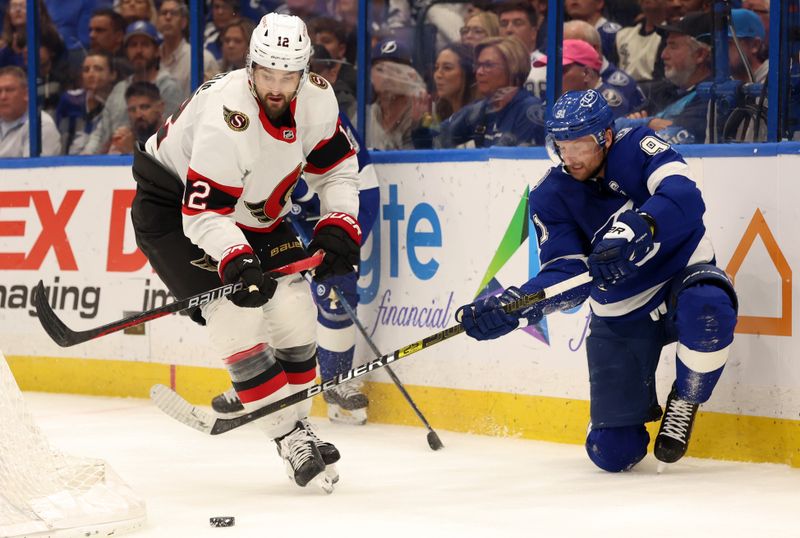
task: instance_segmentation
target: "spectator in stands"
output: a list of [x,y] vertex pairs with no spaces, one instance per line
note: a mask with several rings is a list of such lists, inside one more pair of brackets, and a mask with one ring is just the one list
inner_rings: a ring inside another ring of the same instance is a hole
[[565,9],[566,13],[571,19],[585,21],[592,25],[600,33],[601,44],[600,54],[613,63],[617,63],[616,38],[616,34],[621,27],[618,23],[610,21],[603,16],[604,0],[565,0]]
[[502,34],[506,36],[516,36],[525,47],[532,61],[535,55],[536,47],[538,22],[536,13],[530,3],[523,0],[512,0],[512,1],[499,4],[495,9],[498,16]]
[[74,155],[80,154],[88,141],[90,135],[99,121],[100,115],[117,79],[112,56],[106,52],[89,52],[82,65],[81,84],[80,89],[68,90],[62,94],[56,110],[56,123],[61,134],[61,141],[63,154]]
[[95,4],[95,0],[44,0],[53,21],[68,52],[68,63],[73,71],[79,70],[89,44],[89,23]]
[[[29,134],[28,99],[28,88],[27,77],[23,69],[17,66],[0,67],[0,157],[30,157]],[[58,155],[60,151],[60,136],[53,120],[45,111],[39,114],[41,119],[41,155],[45,156]]]
[[112,55],[112,57],[124,56],[123,47],[123,42],[125,34],[125,19],[118,13],[110,9],[99,9],[94,11],[89,22],[89,50],[93,52],[106,52]]
[[165,106],[165,114],[171,114],[186,96],[175,80],[163,70],[159,69],[159,46],[162,38],[151,23],[144,21],[137,21],[127,28],[124,44],[127,56],[134,70],[131,76],[118,82],[113,89],[104,109],[99,123],[92,133],[89,141],[84,149],[85,154],[107,153],[111,134],[119,127],[126,124],[127,120],[126,106],[124,97],[126,89],[131,83],[139,81],[153,82],[158,88]]
[[336,60],[332,58],[328,49],[319,44],[315,44],[311,62],[311,70],[326,79],[332,85],[341,112],[345,114],[348,118],[355,118],[357,113],[357,102],[355,90],[351,85],[338,78],[341,73],[340,68],[344,60]]
[[222,59],[220,63],[219,71],[224,72],[244,68],[246,64],[246,58],[248,53],[250,37],[255,27],[255,25],[249,19],[241,18],[224,27],[220,35],[220,39],[222,46]]
[[347,34],[344,25],[340,22],[328,17],[319,17],[311,20],[309,24],[310,37],[315,45],[322,45],[326,50],[332,61],[327,65],[330,78],[326,77],[332,85],[339,101],[340,108],[350,118],[355,118],[356,107],[355,98],[357,89],[357,74],[355,68],[347,60]]
[[133,72],[125,53],[123,46],[126,25],[123,17],[113,9],[107,8],[102,8],[94,11],[89,23],[90,52],[105,52],[111,55],[115,63],[114,68],[119,78],[125,78]]
[[466,20],[464,25],[460,29],[461,43],[473,48],[481,41],[489,37],[496,37],[500,35],[500,25],[498,16],[492,12],[478,10],[470,17]]
[[521,42],[514,36],[485,39],[475,47],[477,92],[481,99],[463,108],[442,123],[438,141],[442,147],[486,147],[495,145],[508,146],[544,144],[544,113],[541,101],[522,88],[530,68],[529,54]]
[[[160,67],[177,81],[183,93],[187,96],[191,91],[191,48],[184,36],[188,26],[189,18],[188,8],[182,0],[164,0],[159,8],[157,18],[157,28],[163,38],[160,47]],[[203,67],[204,79],[210,78],[219,72],[218,64],[210,52],[204,49]]]
[[414,149],[412,132],[418,128],[423,116],[430,108],[430,97],[421,76],[411,65],[411,53],[405,45],[395,40],[386,40],[379,43],[372,50],[371,80],[374,92],[375,100],[368,108],[367,114],[366,141],[367,147],[373,149]]
[[529,0],[531,5],[536,13],[538,23],[537,30],[536,50],[538,50],[544,53],[546,49],[547,31],[547,24],[548,0]]
[[710,12],[712,5],[713,0],[681,0],[681,12],[684,17],[689,13],[699,11],[704,12]]
[[[10,0],[6,14],[3,19],[2,30],[0,34],[0,67],[8,65],[25,66],[24,49],[26,42],[26,0]],[[58,31],[52,21],[48,11],[42,0],[38,0],[40,34],[48,33],[58,35]]]
[[661,27],[667,21],[667,9],[666,0],[639,0],[642,12],[641,20],[637,25],[621,28],[616,35],[616,47],[619,59],[619,68],[639,82],[663,78],[663,63],[659,58],[665,44],[665,34]]
[[158,87],[149,82],[139,81],[131,84],[126,90],[125,95],[128,119],[128,124],[117,128],[112,136],[108,154],[126,154],[133,153],[134,144],[139,143],[144,144],[149,137],[156,133],[164,121],[164,104],[160,97]]
[[760,18],[752,11],[745,9],[732,9],[731,14],[731,21],[737,37],[739,46],[737,47],[736,42],[729,35],[729,63],[731,77],[744,82],[766,83],[769,66],[768,61],[761,61],[761,53],[765,37],[765,30]]
[[327,14],[323,1],[317,0],[285,0],[275,11],[279,13],[294,15],[299,17],[305,21],[309,21],[315,17],[326,16]]
[[153,0],[119,0],[118,11],[125,21],[127,26],[137,21],[145,21],[155,25],[157,12]]
[[618,127],[646,124],[668,142],[675,144],[682,143],[704,143],[706,139],[708,101],[697,95],[697,84],[712,79],[712,25],[710,13],[694,12],[688,14],[676,23],[664,27],[667,32],[667,44],[662,54],[665,67],[665,77],[680,89],[677,99],[652,117],[636,113],[630,117],[636,120],[617,120]]
[[433,104],[433,119],[435,123],[439,123],[447,119],[473,101],[476,97],[476,84],[472,48],[462,44],[455,44],[444,47],[439,53],[435,63],[433,76],[436,90],[436,98]]
[[671,24],[675,22],[680,19],[683,15],[683,5],[682,0],[666,0],[666,19],[667,23]]
[[[599,53],[585,41],[566,38],[563,42],[562,67],[562,94],[571,91],[584,91],[593,88],[603,95],[614,114],[614,118],[619,118],[636,111],[618,88],[604,82],[599,74],[602,65]],[[534,67],[542,67],[547,65],[547,56],[541,55],[534,63]]]
[[204,34],[204,41],[206,49],[212,54],[217,61],[220,61],[222,57],[221,43],[219,39],[220,33],[227,25],[240,18],[239,13],[240,2],[237,0],[213,0],[211,3],[211,20],[207,23]]
[[[52,27],[42,30],[40,37],[39,58],[39,68],[36,79],[38,102],[40,108],[46,111],[52,116],[55,112],[62,90],[72,84],[72,78],[66,57],[64,43]],[[27,44],[24,50],[25,67],[27,71]]]

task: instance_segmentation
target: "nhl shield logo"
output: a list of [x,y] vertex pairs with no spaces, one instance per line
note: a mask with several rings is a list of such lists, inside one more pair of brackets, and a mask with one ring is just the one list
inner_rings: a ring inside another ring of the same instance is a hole
[[288,140],[293,140],[295,136],[294,131],[291,129],[287,129],[283,130],[282,135],[283,139]]
[[223,107],[223,113],[224,119],[229,128],[238,132],[246,130],[249,125],[249,119],[247,115],[239,111],[233,111],[224,106]]

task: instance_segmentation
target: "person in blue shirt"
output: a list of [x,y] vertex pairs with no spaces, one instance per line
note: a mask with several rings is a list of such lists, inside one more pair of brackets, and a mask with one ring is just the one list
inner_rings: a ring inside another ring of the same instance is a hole
[[[646,456],[649,436],[644,424],[661,418],[656,392],[655,373],[662,347],[677,340],[676,378],[668,398],[653,452],[659,461],[672,464],[685,454],[698,405],[708,400],[724,368],[732,342],[737,313],[737,299],[729,277],[715,265],[714,251],[703,221],[705,203],[684,159],[646,126],[613,131],[612,112],[600,93],[591,90],[566,93],[554,105],[552,118],[546,122],[548,146],[563,164],[550,169],[530,194],[530,216],[537,233],[541,265],[540,274],[518,287],[510,287],[498,295],[459,308],[457,315],[469,336],[479,340],[497,338],[517,328],[522,317],[535,324],[546,314],[576,306],[588,299],[591,307],[590,334],[586,342],[590,387],[590,427],[585,444],[590,461],[609,472],[629,470]],[[511,315],[501,307],[524,295],[536,293],[566,279],[588,271],[588,283],[557,294]]]
[[472,146],[476,147],[532,145],[542,145],[544,141],[543,112],[541,101],[522,87],[530,70],[529,56],[523,44],[515,37],[496,37],[483,40],[475,48],[475,66],[477,91],[483,98],[461,109],[441,124],[437,142],[442,147]]

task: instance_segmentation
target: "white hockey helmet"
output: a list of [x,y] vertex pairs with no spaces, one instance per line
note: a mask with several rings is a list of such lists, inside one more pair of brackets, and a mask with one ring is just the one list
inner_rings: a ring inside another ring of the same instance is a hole
[[300,91],[308,76],[310,59],[312,54],[312,44],[308,34],[306,24],[297,16],[273,13],[269,13],[261,19],[251,36],[246,64],[248,76],[252,89],[254,84],[253,73],[253,64],[274,69],[290,71],[302,71],[301,77],[296,93]]

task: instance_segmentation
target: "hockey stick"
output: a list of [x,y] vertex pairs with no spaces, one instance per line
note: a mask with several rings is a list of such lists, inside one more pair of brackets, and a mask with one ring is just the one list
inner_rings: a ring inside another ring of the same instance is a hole
[[[35,295],[34,302],[40,322],[47,333],[57,344],[63,347],[68,347],[94,339],[174,313],[204,305],[214,300],[234,293],[242,289],[243,283],[229,284],[150,310],[139,313],[99,327],[82,331],[75,331],[67,327],[48,304],[43,282],[40,280],[35,289]],[[321,252],[311,257],[281,266],[267,273],[274,278],[312,269],[318,266],[325,255]]]
[[[405,388],[403,383],[390,367],[386,365],[386,372],[419,419],[428,431],[427,440],[430,448],[435,451],[443,448],[443,444],[437,433],[433,429],[413,400],[411,396]],[[376,358],[381,358],[381,353],[358,318],[354,308],[349,303],[337,285],[332,285],[331,287],[348,316],[353,322],[372,351]],[[298,222],[293,217],[287,219],[297,235],[305,246],[308,246],[309,240],[305,232],[300,226]],[[313,288],[313,280],[310,275],[306,274],[305,278]]]
[[[426,349],[464,332],[464,326],[455,325],[375,359],[334,378],[314,385],[265,406],[235,417],[222,418],[193,405],[164,385],[159,384],[152,387],[150,392],[151,398],[162,411],[182,423],[204,433],[215,435],[227,432],[292,405],[313,397],[338,385],[348,382],[422,350]],[[536,293],[527,295],[502,307],[505,312],[512,312],[526,308],[553,296],[572,290],[591,281],[589,273],[585,272],[548,287]]]

